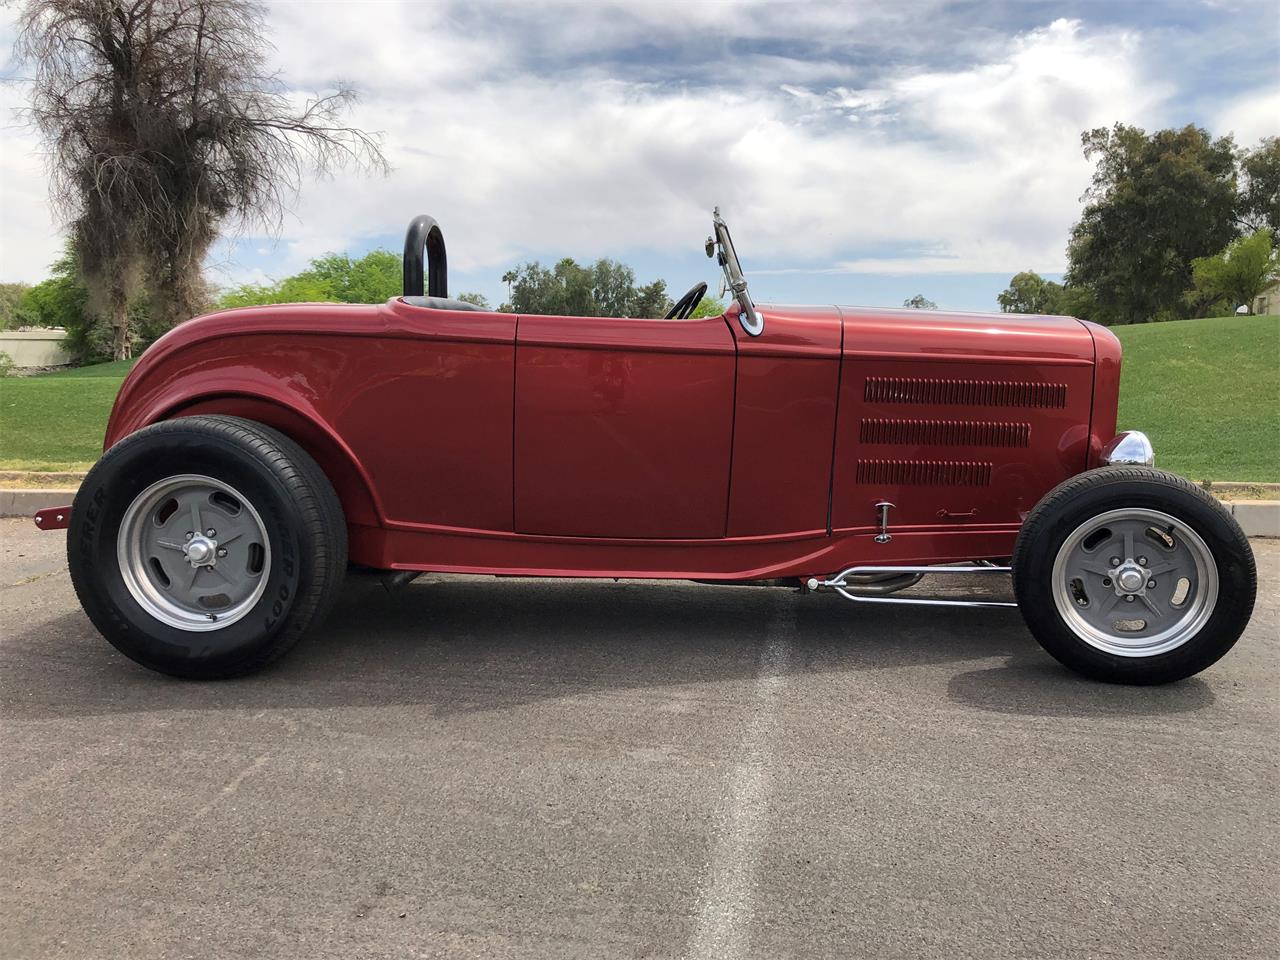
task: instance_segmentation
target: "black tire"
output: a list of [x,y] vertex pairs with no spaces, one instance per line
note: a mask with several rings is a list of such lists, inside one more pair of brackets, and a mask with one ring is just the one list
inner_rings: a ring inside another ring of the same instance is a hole
[[[1028,516],[1020,532],[1012,560],[1014,590],[1022,615],[1034,636],[1049,654],[1076,672],[1100,681],[1138,685],[1161,684],[1184,679],[1209,667],[1232,648],[1250,620],[1256,593],[1256,568],[1249,542],[1230,513],[1204,490],[1182,477],[1152,468],[1135,466],[1114,466],[1092,470],[1069,479],[1045,495]],[[1155,509],[1188,525],[1207,546],[1218,575],[1217,601],[1205,622],[1175,649],[1146,656],[1114,655],[1083,640],[1062,617],[1055,603],[1052,569],[1059,552],[1072,533],[1089,520],[1108,511],[1127,508]]]
[[[250,420],[225,416],[197,416],[158,423],[126,437],[110,449],[88,474],[74,501],[67,541],[69,571],[79,600],[93,624],[112,645],[138,663],[165,674],[190,679],[221,679],[247,674],[281,656],[328,613],[341,585],[347,561],[347,531],[340,503],[325,474],[302,448],[279,432]],[[165,623],[141,605],[124,582],[116,543],[124,514],[140,493],[156,482],[180,474],[200,474],[230,485],[243,494],[262,520],[273,561],[264,569],[265,589],[247,613],[224,628],[195,632]]]

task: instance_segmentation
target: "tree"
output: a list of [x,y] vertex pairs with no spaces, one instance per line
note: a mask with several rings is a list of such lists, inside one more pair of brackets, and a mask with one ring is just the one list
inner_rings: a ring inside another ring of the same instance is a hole
[[61,327],[67,331],[65,346],[76,360],[82,362],[96,358],[103,345],[94,341],[92,321],[87,312],[88,292],[80,278],[80,272],[74,248],[67,242],[62,254],[50,267],[51,277],[27,289],[21,307],[32,325],[44,327]]
[[1060,284],[1045,279],[1033,271],[1023,271],[1013,276],[1008,287],[996,297],[1002,312],[1029,314],[1051,314],[1059,312],[1063,288]]
[[1065,285],[1061,289],[1054,309],[1056,313],[1085,320],[1092,320],[1096,314],[1096,306],[1091,292],[1088,288],[1077,285]]
[[1273,242],[1280,242],[1280,137],[1271,136],[1263,139],[1255,150],[1243,152],[1240,161],[1240,209],[1239,222],[1246,232],[1252,232],[1266,227],[1271,230]]
[[33,68],[29,117],[42,135],[51,160],[51,200],[68,222],[92,304],[110,323],[114,356],[125,359],[131,351],[129,304],[145,288],[161,321],[169,325],[198,311],[206,297],[201,265],[226,221],[275,227],[308,168],[322,174],[349,162],[386,168],[375,138],[339,120],[355,95],[345,86],[307,102],[299,111],[268,64],[264,9],[260,0],[27,0],[20,18],[15,57]]
[[402,259],[386,249],[377,249],[356,260],[352,260],[348,255],[331,253],[311,261],[309,269],[299,276],[311,278],[329,291],[329,299],[350,303],[381,303],[402,293],[403,287]]
[[[245,284],[226,291],[218,298],[218,307],[225,308],[270,304],[316,302],[381,303],[402,294],[402,262],[396,254],[384,249],[376,249],[357,259],[345,254],[329,253],[311,260],[307,269],[299,273],[268,284]],[[458,298],[488,308],[484,297],[474,293],[462,293]]]
[[483,310],[487,311],[491,309],[488,301],[486,297],[479,293],[469,292],[459,293],[457,299],[463,302],[469,303]]
[[928,299],[922,294],[916,294],[915,296],[903,301],[903,307],[916,309],[935,310],[939,308],[935,302]]
[[1096,319],[1108,324],[1139,322],[1184,316],[1188,310],[1182,295],[1191,282],[1191,260],[1220,251],[1234,236],[1237,207],[1235,146],[1230,136],[1213,140],[1205,130],[1190,125],[1180,130],[1162,130],[1150,135],[1138,128],[1117,123],[1112,129],[1098,128],[1081,135],[1085,156],[1097,163],[1081,219],[1073,229],[1068,249],[1067,284],[1086,288],[1093,302]]
[[13,329],[26,325],[32,325],[32,319],[23,306],[24,297],[31,287],[24,283],[2,283],[0,287],[0,330]]
[[609,259],[600,259],[590,266],[581,266],[571,258],[564,258],[549,270],[536,261],[523,264],[503,276],[510,289],[510,301],[499,309],[517,313],[574,316],[659,317],[672,307],[672,302],[666,293],[666,281],[658,280],[636,288],[634,271],[628,266]]
[[720,300],[704,294],[703,296],[690,314],[690,318],[702,318],[723,315],[726,309],[726,305]]
[[340,302],[329,288],[307,272],[267,284],[245,284],[226,291],[217,299],[217,307],[224,309],[251,306],[290,303]]
[[1192,262],[1193,286],[1186,296],[1190,302],[1203,310],[1220,300],[1225,300],[1228,307],[1250,304],[1280,273],[1280,252],[1274,248],[1271,230],[1265,228],[1231,242],[1220,254],[1209,257],[1198,258]]

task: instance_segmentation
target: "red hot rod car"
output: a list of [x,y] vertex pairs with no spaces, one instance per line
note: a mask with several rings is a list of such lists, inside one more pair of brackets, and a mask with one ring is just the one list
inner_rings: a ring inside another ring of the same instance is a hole
[[406,240],[403,296],[377,306],[302,304],[223,311],[182,324],[149,348],[124,383],[110,418],[102,456],[69,507],[40,513],[44,527],[68,526],[69,569],[84,610],[106,638],[135,661],[168,674],[208,679],[246,673],[282,654],[326,614],[349,564],[380,570],[744,582],[837,592],[855,602],[988,605],[992,602],[897,594],[927,573],[1012,574],[1014,593],[1030,630],[1051,655],[1081,673],[1110,682],[1155,683],[1183,678],[1212,664],[1236,642],[1252,612],[1256,577],[1249,544],[1227,511],[1189,481],[1157,470],[1145,435],[1116,432],[1121,346],[1106,329],[1068,317],[953,314],[927,311],[754,304],[728,231],[717,210],[706,253],[717,258],[734,301],[724,316],[690,317],[707,286],[696,284],[663,319],[499,314],[448,298],[445,241],[433,219],[416,218]]

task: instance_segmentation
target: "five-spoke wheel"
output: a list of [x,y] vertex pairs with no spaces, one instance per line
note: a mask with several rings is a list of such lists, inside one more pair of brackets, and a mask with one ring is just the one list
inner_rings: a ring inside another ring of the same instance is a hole
[[117,541],[117,558],[126,587],[136,601],[156,619],[182,630],[203,631],[227,627],[247,614],[262,595],[270,572],[271,552],[264,521],[246,497],[229,484],[208,476],[184,474],[159,480],[136,496],[123,515]]
[[113,446],[89,473],[76,496],[68,537],[68,566],[83,607],[99,630],[114,646],[139,663],[165,673],[192,678],[222,678],[250,672],[284,653],[328,611],[346,568],[346,527],[337,495],[316,462],[289,438],[262,424],[232,417],[204,416],[166,421],[136,432]]
[[1256,590],[1254,561],[1248,542],[1232,517],[1215,499],[1183,478],[1147,467],[1113,466],[1087,472],[1067,480],[1045,496],[1029,515],[1020,532],[1012,562],[1015,591],[1023,617],[1042,646],[1064,664],[1095,679],[1131,683],[1163,683],[1190,676],[1215,662],[1234,644],[1249,620]]
[[1052,571],[1055,603],[1059,614],[1083,641],[1105,652],[1121,656],[1153,656],[1172,650],[1193,637],[1212,613],[1218,594],[1218,570],[1207,544],[1187,523],[1162,511],[1138,508],[1109,510],[1081,524],[1060,547]]

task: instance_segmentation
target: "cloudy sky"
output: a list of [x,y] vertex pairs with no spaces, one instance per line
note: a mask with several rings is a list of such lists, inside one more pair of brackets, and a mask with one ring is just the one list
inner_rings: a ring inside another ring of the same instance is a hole
[[[283,78],[302,97],[346,80],[361,92],[351,122],[381,133],[393,171],[387,178],[350,175],[308,184],[279,237],[239,234],[219,243],[209,264],[213,278],[223,284],[288,275],[322,252],[397,248],[410,216],[425,211],[440,220],[448,242],[452,292],[474,290],[500,301],[502,272],[524,259],[617,257],[634,265],[642,280],[663,276],[676,296],[698,280],[716,281],[701,248],[716,203],[729,221],[757,300],[895,305],[918,292],[954,309],[990,310],[1011,273],[1030,268],[1052,276],[1064,268],[1064,243],[1091,170],[1078,149],[1081,130],[1118,121],[1154,128],[1195,122],[1249,144],[1280,129],[1280,13],[1275,0],[876,2],[811,3],[750,0],[486,3],[297,0],[270,4],[270,20]],[[23,96],[20,82],[0,87],[5,126],[0,154],[0,280],[39,280],[61,241],[44,202],[45,178],[38,143],[11,115]],[[12,10],[0,9],[0,76],[11,77]]]

